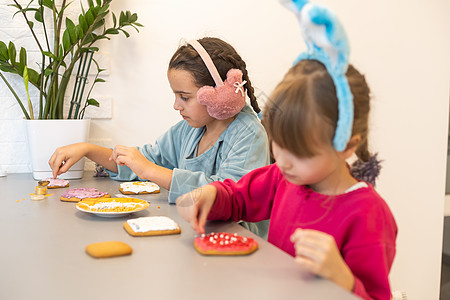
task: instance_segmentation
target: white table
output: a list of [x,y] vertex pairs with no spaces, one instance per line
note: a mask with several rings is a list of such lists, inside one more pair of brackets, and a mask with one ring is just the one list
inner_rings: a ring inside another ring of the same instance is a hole
[[[52,195],[41,201],[31,201],[28,193],[33,193],[36,183],[30,174],[11,174],[0,178],[0,234],[2,241],[0,248],[0,299],[10,300],[18,299],[204,299],[356,299],[356,297],[330,282],[310,275],[302,271],[289,255],[233,222],[211,222],[207,224],[206,232],[234,232],[254,238],[259,242],[259,250],[249,256],[229,257],[203,256],[196,252],[192,244],[195,233],[188,224],[178,215],[176,207],[167,203],[167,191],[163,190],[160,194],[144,195],[137,197],[150,202],[150,208],[127,217],[105,218],[78,211],[73,203],[59,201],[59,195],[68,188],[48,190]],[[129,218],[163,215],[174,219],[182,228],[182,234],[151,237],[133,237],[127,234],[122,225]],[[86,244],[117,239],[128,244],[134,249],[132,255],[105,259],[94,259],[85,253]],[[70,187],[92,187],[108,192],[113,196],[118,193],[119,183],[107,178],[96,178],[86,171],[83,180],[70,180]]]

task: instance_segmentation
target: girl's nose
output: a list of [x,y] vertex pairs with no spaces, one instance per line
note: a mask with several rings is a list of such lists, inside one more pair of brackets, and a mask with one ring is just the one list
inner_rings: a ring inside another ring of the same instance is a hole
[[180,101],[176,96],[173,106],[173,108],[178,111],[182,110],[182,106],[180,105]]
[[284,170],[288,170],[290,168],[290,164],[288,160],[283,157],[282,155],[277,155],[279,156],[275,157],[276,163],[280,169]]

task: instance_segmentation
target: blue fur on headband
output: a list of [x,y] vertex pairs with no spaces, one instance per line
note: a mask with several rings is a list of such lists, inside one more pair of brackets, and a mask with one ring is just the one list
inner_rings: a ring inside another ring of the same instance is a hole
[[327,70],[334,82],[337,94],[338,102],[338,118],[336,130],[333,141],[334,148],[338,151],[344,151],[351,136],[353,124],[353,97],[345,74],[347,70],[350,50],[348,41],[344,29],[335,15],[327,8],[321,5],[309,3],[309,1],[299,0],[282,0],[283,4],[295,13],[299,21],[303,37],[307,46],[307,51],[300,54],[295,61],[295,64],[302,60],[309,59],[318,61],[325,65]]

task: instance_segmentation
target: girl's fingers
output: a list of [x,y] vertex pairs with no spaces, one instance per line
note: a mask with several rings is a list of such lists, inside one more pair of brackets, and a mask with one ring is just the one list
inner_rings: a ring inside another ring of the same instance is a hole
[[315,247],[309,247],[311,246],[300,244],[302,245],[297,245],[295,248],[296,256],[298,256],[308,258],[315,261],[319,261],[323,259],[323,252]]
[[176,206],[179,213],[181,217],[185,220],[189,222],[193,219],[195,214],[196,214],[196,209],[194,206],[189,194],[185,194],[177,198],[176,202]]
[[323,261],[332,249],[334,239],[327,234],[319,231],[313,230],[296,230],[291,237],[291,239],[294,243],[295,252],[297,256],[304,257],[313,260],[317,262]]
[[191,222],[191,225],[194,230],[199,234],[205,233],[204,232],[204,226],[202,227],[199,223],[197,219],[198,218],[193,218]]
[[118,156],[115,160],[115,161],[117,164],[122,166],[126,165],[126,160],[124,156]]
[[189,221],[189,222],[194,230],[196,230],[197,226],[198,226],[197,217],[198,212],[196,207],[194,206],[184,206],[183,209],[185,213],[185,220]]
[[198,190],[193,191],[179,197],[176,201],[177,208],[180,215],[184,220],[188,221],[194,230],[199,234],[204,233],[205,226],[209,209],[205,208],[203,202],[198,195]]
[[117,161],[116,160],[117,158],[120,154],[120,146],[115,146],[111,154],[110,159],[111,160]]
[[307,229],[297,228],[294,232],[292,236],[294,236],[298,238],[305,237],[316,237],[316,238],[321,235],[326,235],[326,234],[320,231],[312,229]]
[[62,170],[62,166],[64,166],[63,160],[56,157],[51,166],[53,177],[56,178],[56,176],[61,174],[67,171],[68,170]]
[[323,241],[309,237],[305,237],[296,241],[294,244],[299,246],[312,248],[315,249],[322,249],[326,247],[326,245]]
[[209,211],[207,212],[204,211],[206,210],[202,210],[199,215],[198,218],[198,226],[199,230],[196,230],[200,233],[204,233],[204,229],[206,224],[208,213],[209,215]]
[[303,242],[311,245],[315,245],[317,246],[327,244],[335,240],[334,239],[331,235],[320,231],[309,229],[296,229],[294,233],[292,234],[290,238],[293,243]]
[[49,162],[48,162],[51,167],[52,167],[55,159],[55,153],[53,153],[49,160]]
[[303,229],[299,228],[298,227],[290,237],[290,241],[294,243],[301,237],[301,233]]
[[305,238],[314,239],[320,239],[322,235],[326,235],[325,233],[315,230],[311,229],[307,229],[297,228],[291,236],[290,238],[292,242],[295,242],[301,239],[307,239]]
[[72,165],[71,160],[66,161],[63,165],[62,163],[62,165],[59,169],[58,171],[58,175],[62,174],[68,171],[71,165]]
[[109,158],[109,161],[114,161],[115,163],[115,157],[116,159],[114,149]]
[[52,170],[53,179],[54,177],[55,179],[58,174],[59,172],[59,167],[56,166],[52,163],[50,166]]
[[53,176],[55,177],[58,171],[61,164],[61,162],[57,163],[58,162],[58,158],[56,154],[56,152],[54,152],[50,158],[48,163],[52,170]]
[[113,153],[114,153],[118,156],[122,155],[126,155],[131,151],[137,148],[122,146],[123,145],[118,145],[114,148]]
[[305,269],[317,275],[331,279],[336,282],[336,278],[342,278],[343,274],[352,273],[344,261],[333,237],[329,234],[314,230],[296,230],[292,235],[290,240],[294,242],[295,254],[296,254],[295,261]]
[[308,270],[311,271],[315,269],[315,263],[309,259],[308,259],[304,257],[297,256],[296,258],[295,256],[295,262],[297,263]]
[[178,197],[176,201],[176,203],[177,209],[180,215],[184,220],[188,221],[193,229],[198,232],[199,232],[200,234],[204,227],[200,226],[198,220],[198,208],[194,202],[192,201],[192,197],[191,192]]
[[296,229],[290,238],[291,242],[293,242],[295,247],[303,246],[314,247],[318,247],[320,243],[320,238],[317,237],[313,232],[303,229]]
[[114,161],[118,164],[122,166],[125,165],[129,162],[135,161],[134,160],[143,158],[143,155],[136,148],[117,145],[114,149],[109,159]]

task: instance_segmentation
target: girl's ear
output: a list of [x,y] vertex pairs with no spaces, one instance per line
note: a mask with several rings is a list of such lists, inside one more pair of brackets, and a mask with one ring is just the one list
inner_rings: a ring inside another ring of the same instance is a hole
[[346,149],[343,151],[339,153],[341,153],[343,158],[346,159],[352,156],[355,152],[359,145],[361,141],[361,135],[359,134],[355,134],[357,135],[352,136],[347,144]]

